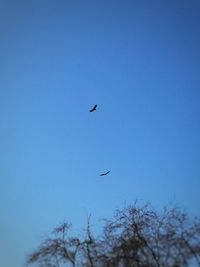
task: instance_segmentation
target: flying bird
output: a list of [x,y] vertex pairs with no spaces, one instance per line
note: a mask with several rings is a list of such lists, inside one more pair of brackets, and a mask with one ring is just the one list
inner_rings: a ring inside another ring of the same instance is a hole
[[89,112],[93,112],[96,111],[97,103],[96,106],[95,104],[91,110],[89,110]]
[[109,171],[106,172],[99,175],[101,176],[105,176],[109,173],[111,172]]

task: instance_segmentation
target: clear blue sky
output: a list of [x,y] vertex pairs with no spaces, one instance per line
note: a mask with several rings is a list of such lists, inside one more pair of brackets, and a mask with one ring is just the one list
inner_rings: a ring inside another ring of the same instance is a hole
[[[140,0],[124,1],[95,0],[75,1],[70,0],[62,1],[6,1],[0,1],[0,157],[0,266],[9,267],[22,267],[26,255],[39,245],[41,236],[49,231],[60,222],[67,219],[73,223],[74,229],[80,232],[85,226],[87,214],[91,213],[93,222],[98,224],[98,219],[112,216],[114,209],[122,207],[125,203],[130,204],[137,198],[152,202],[155,207],[159,208],[172,201],[182,206],[192,215],[200,216],[199,198],[200,194],[200,13],[200,1],[194,1],[144,1]],[[98,104],[97,113],[88,113],[93,104]],[[103,178],[98,175],[105,170],[112,170],[109,175]]]

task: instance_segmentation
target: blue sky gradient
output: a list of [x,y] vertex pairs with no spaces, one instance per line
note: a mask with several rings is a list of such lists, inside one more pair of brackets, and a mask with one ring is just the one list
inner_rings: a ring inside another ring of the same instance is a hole
[[[41,236],[49,231],[60,222],[67,219],[73,223],[75,231],[81,232],[86,223],[87,214],[91,213],[93,222],[97,224],[99,219],[112,216],[114,210],[132,202],[137,198],[149,201],[159,209],[172,201],[185,208],[191,215],[200,216],[199,200],[200,190],[200,52],[200,2],[179,0],[173,1],[37,1],[0,1],[0,30],[1,34],[0,51],[1,56],[0,65],[0,149],[0,236],[0,266],[11,267],[23,267],[26,254],[32,251],[39,244]],[[94,105],[98,103],[97,112],[92,114],[87,111]],[[98,175],[105,170],[112,170],[109,175],[103,178]]]

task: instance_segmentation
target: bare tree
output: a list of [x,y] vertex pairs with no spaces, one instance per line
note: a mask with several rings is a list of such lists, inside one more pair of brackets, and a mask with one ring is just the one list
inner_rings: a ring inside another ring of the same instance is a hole
[[28,258],[28,264],[31,264],[36,263],[40,266],[58,267],[62,264],[70,263],[72,267],[76,267],[76,260],[77,254],[81,245],[80,241],[78,238],[68,237],[68,232],[71,226],[72,225],[66,222],[57,227],[52,231],[53,237],[46,238],[35,252],[32,253]]
[[158,213],[149,203],[141,207],[136,204],[116,211],[113,220],[105,220],[103,234],[99,237],[95,237],[91,230],[90,221],[90,216],[88,219],[86,231],[86,236],[81,239],[76,237],[69,237],[68,232],[71,224],[65,223],[55,229],[53,238],[47,238],[41,245],[36,252],[32,253],[28,258],[28,264],[36,263],[40,266],[58,267],[62,265],[69,266],[69,264],[74,267],[80,266],[91,267],[179,267],[185,267],[190,266],[191,260],[196,261],[196,266],[200,266],[200,221],[196,219],[191,220],[186,213],[177,208],[165,208],[162,212]]

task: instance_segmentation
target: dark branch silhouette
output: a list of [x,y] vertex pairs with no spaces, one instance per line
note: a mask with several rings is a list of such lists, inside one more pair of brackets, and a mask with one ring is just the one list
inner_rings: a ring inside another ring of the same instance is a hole
[[53,236],[46,238],[35,252],[28,256],[27,263],[35,266],[44,267],[55,267],[68,266],[77,267],[81,266],[86,267],[188,267],[192,262],[197,264],[192,266],[200,266],[200,219],[194,219],[192,221],[186,213],[177,208],[166,208],[159,213],[149,204],[139,207],[137,202],[133,205],[125,208],[121,210],[117,210],[113,219],[105,221],[103,233],[97,238],[92,231],[90,223],[90,215],[87,222],[86,233],[81,239],[80,235],[73,237],[69,236],[69,230],[71,226],[69,223],[64,223],[58,227],[52,232]]

